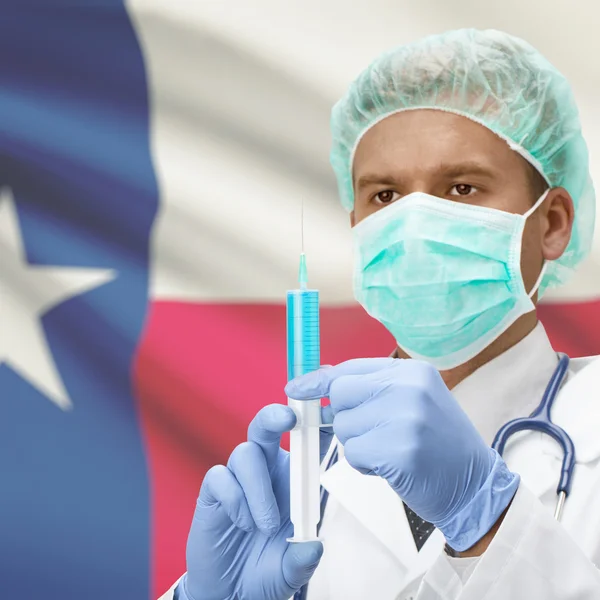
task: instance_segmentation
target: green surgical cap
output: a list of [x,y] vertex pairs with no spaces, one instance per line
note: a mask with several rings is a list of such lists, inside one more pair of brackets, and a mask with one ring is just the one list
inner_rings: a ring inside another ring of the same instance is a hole
[[354,205],[352,174],[354,153],[363,135],[375,124],[394,113],[414,109],[439,109],[467,117],[483,125],[504,139],[539,171],[551,187],[564,187],[572,196],[575,206],[575,220],[571,240],[562,257],[549,263],[540,291],[562,284],[590,250],[595,220],[595,195],[589,171],[588,150],[582,134],[578,111],[572,90],[566,78],[532,46],[520,39],[499,31],[464,29],[428,37],[396,48],[381,55],[356,79],[333,109],[331,123],[332,137],[331,162],[337,179],[342,205],[350,212]]

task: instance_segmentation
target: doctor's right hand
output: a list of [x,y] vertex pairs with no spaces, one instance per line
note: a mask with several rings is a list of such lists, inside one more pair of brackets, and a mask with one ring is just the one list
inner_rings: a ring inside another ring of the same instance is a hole
[[[294,428],[296,420],[294,412],[287,406],[274,404],[261,409],[250,425],[248,431],[248,441],[238,446],[230,456],[227,466],[217,466],[208,471],[202,485],[187,543],[187,570],[178,587],[179,600],[287,600],[301,587],[308,582],[319,563],[323,550],[321,542],[290,543],[285,540],[293,535],[293,527],[289,518],[289,454],[280,447],[281,434]],[[322,455],[326,450],[333,434],[322,431]]]

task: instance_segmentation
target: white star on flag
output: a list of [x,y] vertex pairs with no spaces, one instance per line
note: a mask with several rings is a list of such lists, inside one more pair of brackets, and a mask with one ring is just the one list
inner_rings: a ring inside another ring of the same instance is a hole
[[72,403],[55,363],[40,319],[47,311],[70,298],[93,289],[114,279],[116,274],[113,270],[32,265],[27,262],[19,227],[18,218],[12,193],[8,188],[0,189],[0,364],[5,363],[64,411],[71,408]]

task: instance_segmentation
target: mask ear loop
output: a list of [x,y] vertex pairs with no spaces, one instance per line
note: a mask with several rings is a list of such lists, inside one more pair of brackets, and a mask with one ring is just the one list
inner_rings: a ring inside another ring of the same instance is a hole
[[531,299],[535,293],[536,293],[540,286],[546,271],[548,263],[548,261],[544,260],[544,264],[543,265],[540,273],[537,280],[532,289],[527,296]]
[[[548,261],[545,260],[537,280],[532,289],[527,296],[531,299],[535,293],[536,293],[540,286],[544,276],[547,269]],[[525,213],[523,215],[524,221],[543,203],[551,190],[549,187],[540,197],[532,207]]]
[[552,188],[548,188],[540,197],[536,202],[527,212],[522,215],[524,219],[526,219],[537,210],[542,203],[544,202]]

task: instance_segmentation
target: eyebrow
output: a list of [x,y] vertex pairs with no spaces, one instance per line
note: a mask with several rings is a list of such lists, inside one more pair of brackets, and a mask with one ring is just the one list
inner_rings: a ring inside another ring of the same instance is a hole
[[442,164],[438,166],[437,171],[442,173],[445,177],[455,177],[469,175],[479,175],[489,178],[493,178],[496,174],[496,170],[491,166],[487,166],[481,163],[472,161],[453,164]]
[[400,180],[396,177],[389,175],[371,174],[367,174],[361,176],[358,180],[356,185],[358,189],[362,189],[371,185],[388,185],[393,186],[398,184]]
[[[481,163],[473,161],[450,164],[439,164],[435,169],[436,175],[451,178],[472,175],[476,175],[490,179],[494,178],[496,173],[493,167],[489,167]],[[359,177],[356,185],[358,190],[373,185],[397,185],[401,182],[403,178],[389,174],[368,173]]]

